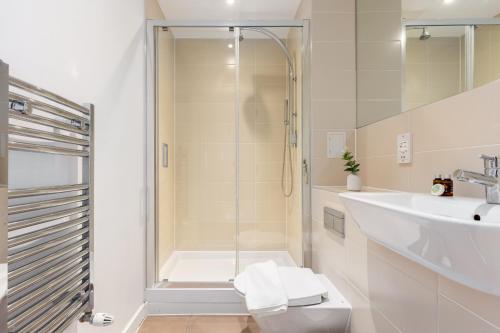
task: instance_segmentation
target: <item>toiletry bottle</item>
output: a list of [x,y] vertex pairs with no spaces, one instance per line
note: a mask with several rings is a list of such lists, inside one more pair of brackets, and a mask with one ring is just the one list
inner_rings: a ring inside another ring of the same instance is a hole
[[444,186],[442,177],[439,173],[438,175],[435,175],[433,180],[433,184],[431,188],[431,194],[435,196],[443,196],[445,192],[445,186]]
[[442,182],[445,187],[445,191],[443,195],[444,196],[450,197],[453,196],[453,181],[450,174],[447,177],[442,180]]
[[443,179],[442,178],[441,174],[437,174],[439,175],[435,175],[433,181],[433,185],[438,184],[442,184]]

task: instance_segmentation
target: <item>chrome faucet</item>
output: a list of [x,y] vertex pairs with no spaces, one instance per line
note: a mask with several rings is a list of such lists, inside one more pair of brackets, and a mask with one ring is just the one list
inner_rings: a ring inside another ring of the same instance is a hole
[[488,204],[500,204],[500,194],[499,175],[499,171],[498,158],[495,156],[481,155],[479,156],[484,162],[484,174],[479,173],[475,172],[467,171],[460,169],[456,170],[453,175],[457,180],[485,186],[486,200]]

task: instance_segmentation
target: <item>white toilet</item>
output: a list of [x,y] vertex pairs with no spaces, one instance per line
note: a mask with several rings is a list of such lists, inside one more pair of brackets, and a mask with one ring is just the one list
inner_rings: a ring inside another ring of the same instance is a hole
[[[351,310],[351,305],[339,292],[331,282],[323,274],[315,274],[328,292],[327,298],[324,298],[320,304],[310,305],[293,305],[307,303],[309,299],[301,299],[300,295],[289,294],[289,303],[288,310],[284,313],[268,316],[255,316],[254,318],[263,333],[343,333],[348,332]],[[303,281],[299,281],[289,275],[282,278],[290,279],[284,283],[295,285],[293,290],[300,290],[304,288]],[[235,289],[243,298],[245,295],[243,288],[235,284]]]

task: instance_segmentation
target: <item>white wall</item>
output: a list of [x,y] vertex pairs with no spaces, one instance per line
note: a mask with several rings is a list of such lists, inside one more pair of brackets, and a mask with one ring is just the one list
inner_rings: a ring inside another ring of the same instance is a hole
[[127,322],[142,303],[145,284],[145,267],[144,164],[145,157],[144,66],[143,46],[144,38],[144,0],[43,0],[0,0],[0,58],[10,65],[11,74],[79,102],[94,102],[96,109],[95,214],[95,268],[96,310],[109,312],[115,315],[116,323],[107,329],[93,329],[87,325],[81,325],[78,332],[121,332]]

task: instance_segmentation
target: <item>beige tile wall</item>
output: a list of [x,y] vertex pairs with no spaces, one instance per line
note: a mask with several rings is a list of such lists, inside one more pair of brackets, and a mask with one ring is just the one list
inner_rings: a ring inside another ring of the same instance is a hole
[[474,62],[475,69],[474,76],[474,84],[476,87],[500,78],[500,26],[478,26],[475,31],[475,40],[474,49],[475,47]]
[[[482,171],[482,161],[477,158],[478,154],[500,154],[500,137],[498,133],[500,122],[498,90],[500,86],[500,81],[496,81],[475,89],[398,115],[362,128],[357,131],[357,156],[361,164],[361,175],[365,185],[374,187],[421,192],[428,192],[434,174],[451,174],[456,168],[463,168],[475,171]],[[396,164],[395,145],[397,133],[411,132],[413,136],[413,163],[409,165],[400,165]],[[484,195],[482,187],[455,181],[455,193],[459,195],[480,197]]]
[[405,110],[411,109],[434,102],[447,97],[455,95],[463,91],[465,86],[462,80],[465,69],[465,64],[463,60],[464,45],[463,44],[463,37],[433,37],[427,40],[422,41],[417,38],[407,38],[406,43],[405,82]]
[[477,332],[500,333],[500,321],[498,315],[500,304],[500,297],[488,295],[453,282],[371,241],[367,240],[349,215],[346,216],[346,238],[342,239],[323,228],[323,207],[327,206],[344,211],[344,207],[337,193],[317,189],[313,189],[313,270],[325,273],[352,305],[351,333],[468,333]]
[[401,108],[401,0],[385,0],[381,1],[365,0],[357,0],[356,12],[357,16],[357,97],[358,101],[357,108],[357,127],[364,126],[378,120],[398,114]]
[[343,185],[346,181],[346,175],[343,170],[343,161],[338,158],[327,158],[326,143],[328,132],[345,132],[347,136],[347,148],[354,151],[354,130],[356,126],[356,81],[355,48],[355,0],[311,0],[303,2],[297,14],[298,19],[311,18],[312,56],[311,61],[312,145],[313,149],[312,158],[312,183],[316,185]]
[[[235,67],[234,50],[227,47],[233,40],[187,39],[176,39],[176,46],[175,112],[176,118],[176,173],[175,180],[176,248],[180,250],[233,250],[235,246],[235,217],[236,165],[234,100],[236,95],[235,86]],[[281,192],[281,164],[284,132],[283,125],[283,113],[285,94],[285,60],[279,48],[272,41],[245,39],[240,45],[240,220],[240,250],[286,250],[286,201]]]

